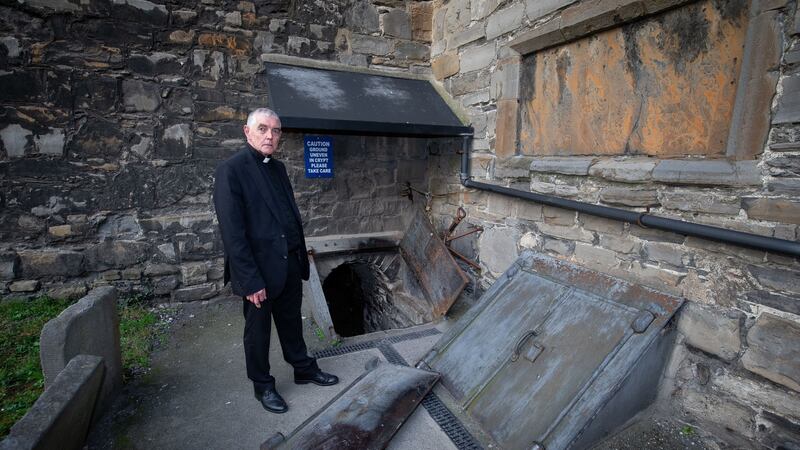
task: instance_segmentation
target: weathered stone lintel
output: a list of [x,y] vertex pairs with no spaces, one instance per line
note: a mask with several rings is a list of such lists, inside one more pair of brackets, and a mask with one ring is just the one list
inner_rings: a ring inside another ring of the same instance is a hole
[[611,27],[618,26],[637,20],[645,16],[657,13],[687,2],[691,0],[618,0],[614,1],[588,0],[570,6],[554,19],[531,31],[520,35],[508,44],[511,48],[523,55],[565,43]]
[[589,175],[609,180],[629,183],[660,182],[667,184],[686,185],[743,186],[760,186],[762,182],[756,161],[700,160],[662,160],[651,158],[632,158],[628,159],[610,158],[603,159],[591,157],[537,157],[531,162],[530,171],[540,173],[552,173],[568,175]]

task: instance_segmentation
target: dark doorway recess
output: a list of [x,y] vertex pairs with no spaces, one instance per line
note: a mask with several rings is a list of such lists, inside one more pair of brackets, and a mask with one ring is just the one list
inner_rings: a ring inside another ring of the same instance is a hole
[[392,292],[389,286],[389,281],[380,269],[372,263],[364,261],[351,261],[337,267],[328,275],[323,284],[323,289],[335,330],[340,335],[346,337],[394,328],[396,326],[392,304]]

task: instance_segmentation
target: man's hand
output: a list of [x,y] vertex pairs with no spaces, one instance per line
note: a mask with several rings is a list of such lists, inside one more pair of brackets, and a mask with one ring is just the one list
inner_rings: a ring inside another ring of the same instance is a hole
[[266,289],[262,289],[254,293],[246,296],[247,300],[254,304],[257,308],[261,308],[261,303],[267,300]]

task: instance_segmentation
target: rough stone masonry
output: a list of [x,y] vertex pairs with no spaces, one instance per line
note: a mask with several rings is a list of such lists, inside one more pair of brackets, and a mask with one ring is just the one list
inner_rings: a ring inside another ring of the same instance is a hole
[[[0,125],[0,182],[2,186],[0,221],[0,287],[5,298],[25,298],[37,295],[78,298],[97,285],[112,285],[124,293],[136,292],[179,301],[204,300],[225,292],[222,288],[222,247],[210,202],[214,166],[245,144],[241,127],[249,109],[269,104],[262,75],[262,58],[274,55],[425,74],[428,67],[432,2],[415,2],[384,4],[337,2],[237,2],[191,1],[167,5],[148,2],[37,1],[0,5],[0,75],[2,114]],[[308,234],[331,234],[403,229],[408,202],[400,197],[403,182],[425,183],[429,142],[423,139],[345,136],[335,137],[336,179],[311,181],[303,179],[302,135],[288,134],[281,155],[287,161]]]
[[[142,292],[177,301],[203,300],[221,294],[221,248],[209,196],[214,165],[242,145],[240,125],[249,109],[269,103],[263,83],[263,61],[280,58],[307,63],[324,62],[434,78],[474,127],[471,176],[514,187],[796,241],[800,222],[800,62],[798,5],[795,0],[688,1],[684,0],[411,0],[255,1],[189,0],[165,3],[142,0],[22,0],[0,4],[0,282],[4,300],[34,296],[79,297],[93,286],[112,285],[124,292]],[[678,323],[681,337],[669,367],[661,397],[685,414],[682,418],[731,442],[779,447],[800,441],[800,356],[800,264],[796,259],[648,229],[461,188],[456,141],[338,135],[334,143],[336,178],[312,183],[302,177],[302,135],[288,135],[283,147],[309,235],[402,229],[410,204],[398,195],[405,180],[432,193],[433,216],[441,227],[449,223],[458,205],[468,210],[467,223],[484,227],[481,237],[456,243],[459,251],[480,261],[479,287],[488,285],[526,247],[689,299]],[[612,100],[624,102],[618,133],[584,126],[603,122]],[[679,105],[719,87],[720,92],[689,117]],[[673,139],[667,149],[649,129],[672,139],[684,132],[674,124],[685,123],[702,141]],[[725,61],[730,70],[713,78],[709,61]],[[695,117],[729,117],[711,129]],[[735,29],[735,45],[713,39]]]
[[[797,107],[797,50],[800,22],[795,1],[668,2],[648,1],[481,1],[455,0],[434,8],[432,73],[468,112],[476,131],[471,163],[472,177],[511,187],[796,241],[800,219],[800,173],[793,167],[800,158]],[[485,286],[506,269],[522,248],[530,248],[691,300],[678,321],[680,336],[662,387],[662,401],[678,409],[681,419],[715,434],[731,444],[751,447],[754,440],[768,447],[795,446],[800,442],[800,266],[798,259],[639,227],[477,191],[462,191],[436,202],[435,210],[445,223],[459,205],[468,209],[468,223],[486,228],[473,250],[480,258]],[[459,161],[449,156],[434,156],[433,191],[453,189]],[[736,28],[738,36],[717,49],[714,40]],[[726,64],[742,64],[722,76],[712,73]],[[714,120],[728,115],[726,124],[702,119],[709,111]]]

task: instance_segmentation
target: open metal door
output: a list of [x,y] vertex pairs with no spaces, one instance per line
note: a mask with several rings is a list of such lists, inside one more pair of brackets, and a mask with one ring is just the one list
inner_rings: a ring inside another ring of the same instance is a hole
[[660,293],[559,260],[526,252],[484,295],[478,304],[451,330],[441,339],[423,362],[442,374],[442,382],[464,409],[505,449],[530,448],[537,444],[549,449],[569,447],[589,425],[596,414],[614,396],[632,370],[682,303],[681,299]]
[[287,449],[298,450],[346,450],[383,449],[437,381],[439,374],[410,367],[376,361],[369,362],[366,371],[347,388],[296,429],[287,437],[277,432],[261,445],[261,450]]
[[428,302],[434,318],[438,318],[444,316],[466,286],[469,281],[455,261],[444,243],[438,236],[425,214],[417,207],[413,218],[400,243],[400,251],[405,261],[413,271]]

